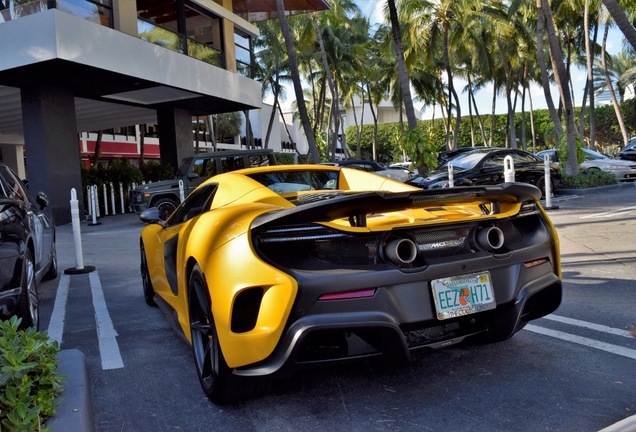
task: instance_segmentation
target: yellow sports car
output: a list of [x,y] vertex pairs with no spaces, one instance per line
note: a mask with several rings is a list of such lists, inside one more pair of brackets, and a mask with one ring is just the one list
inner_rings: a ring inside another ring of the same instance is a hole
[[160,220],[158,209],[146,209],[139,217],[150,224],[141,231],[141,271],[145,300],[150,305],[159,305],[170,322],[191,344],[200,381],[207,396],[215,403],[231,403],[264,393],[272,377],[286,377],[300,368],[358,360],[371,360],[388,365],[408,362],[413,352],[444,347],[466,341],[485,343],[507,340],[528,322],[557,310],[562,296],[558,235],[539,202],[541,190],[525,183],[424,190],[359,170],[317,165],[279,165],[235,171],[215,176],[194,190],[166,221]]

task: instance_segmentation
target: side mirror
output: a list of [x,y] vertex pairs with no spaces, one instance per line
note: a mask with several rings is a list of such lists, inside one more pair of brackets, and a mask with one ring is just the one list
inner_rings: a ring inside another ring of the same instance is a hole
[[40,207],[41,211],[42,210],[49,204],[49,201],[47,195],[43,192],[38,192],[36,199],[36,201]]
[[197,178],[200,176],[195,172],[189,172],[187,176],[188,180],[192,180]]
[[141,212],[139,217],[142,222],[149,223],[157,223],[163,226],[163,222],[160,217],[159,209],[155,207],[151,207]]

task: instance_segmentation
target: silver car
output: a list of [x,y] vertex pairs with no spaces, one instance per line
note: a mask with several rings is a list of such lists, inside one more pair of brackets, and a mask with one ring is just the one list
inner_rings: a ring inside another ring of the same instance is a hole
[[[595,151],[584,148],[582,149],[585,154],[585,160],[580,166],[581,169],[591,170],[595,169],[613,173],[616,177],[618,181],[632,181],[636,179],[636,161],[623,160],[619,159],[612,159]],[[544,158],[544,155],[548,154],[552,162],[559,163],[556,150],[552,149],[538,152],[537,156]]]

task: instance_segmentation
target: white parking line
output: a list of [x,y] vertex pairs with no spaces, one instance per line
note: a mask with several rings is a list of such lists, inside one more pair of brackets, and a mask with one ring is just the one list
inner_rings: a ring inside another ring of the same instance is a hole
[[112,323],[106,304],[104,297],[100,279],[97,271],[93,271],[89,276],[95,314],[99,347],[103,371],[104,370],[123,368],[124,365],[116,339],[117,334]]
[[554,315],[547,315],[542,318],[563,323],[576,326],[593,330],[613,335],[620,336],[636,340],[634,336],[630,331],[626,330],[613,328],[608,326],[597,324],[565,317]]
[[636,206],[632,207],[629,207],[615,210],[606,212],[591,214],[592,215],[581,216],[580,219],[595,218],[607,218],[616,216],[620,216],[635,212],[636,210]]
[[601,350],[636,360],[636,350],[591,339],[570,334],[541,327],[528,323],[524,329],[532,332],[544,335],[593,348]]
[[58,345],[61,345],[62,341],[66,307],[68,296],[70,281],[70,276],[66,274],[62,274],[60,277],[53,310],[50,320],[47,332],[50,340],[58,342]]

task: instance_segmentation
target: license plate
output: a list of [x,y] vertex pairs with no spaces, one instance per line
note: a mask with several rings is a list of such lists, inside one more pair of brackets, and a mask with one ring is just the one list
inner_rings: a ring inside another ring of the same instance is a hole
[[476,313],[495,308],[496,306],[489,272],[482,272],[472,274],[455,276],[451,277],[432,280],[431,283],[436,310],[438,319],[441,320],[458,317],[470,314]]

